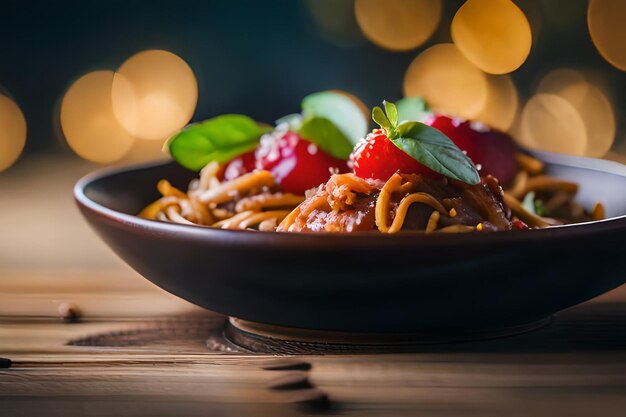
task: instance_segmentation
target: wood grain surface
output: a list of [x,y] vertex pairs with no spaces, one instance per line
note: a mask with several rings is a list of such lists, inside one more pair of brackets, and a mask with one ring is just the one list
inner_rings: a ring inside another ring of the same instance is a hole
[[[552,326],[525,335],[488,341],[424,347],[418,353],[365,355],[356,354],[279,356],[243,352],[237,349],[210,350],[205,341],[225,323],[222,316],[202,310],[161,291],[127,270],[95,271],[2,271],[0,281],[0,356],[12,360],[11,368],[0,370],[0,416],[54,415],[117,416],[160,415],[275,416],[338,414],[352,416],[448,416],[609,415],[621,416],[626,408],[626,288],[622,288],[593,301],[562,313]],[[59,307],[69,303],[81,313],[78,321],[63,320]],[[67,345],[71,341],[80,341],[91,346]]]

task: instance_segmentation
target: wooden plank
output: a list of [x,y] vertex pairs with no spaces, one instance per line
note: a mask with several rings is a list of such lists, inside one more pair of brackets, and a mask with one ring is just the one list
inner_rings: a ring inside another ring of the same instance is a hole
[[230,403],[215,401],[211,398],[206,400],[198,399],[191,400],[187,398],[126,396],[121,397],[105,395],[88,397],[71,396],[15,397],[8,399],[0,397],[0,408],[2,417],[20,417],[41,415],[44,409],[46,417],[86,416],[93,417],[139,417],[148,416],[153,417],[190,416],[205,417],[209,416],[224,417],[234,416],[243,417],[280,417],[299,416],[303,414],[288,405],[276,403]]
[[128,270],[83,270],[35,271],[21,270],[1,271],[0,288],[0,316],[9,317],[59,317],[59,306],[68,303],[77,306],[83,316],[87,318],[102,317],[117,318],[204,314],[206,311],[162,290],[132,271]]
[[[0,310],[8,315],[0,318],[0,356],[10,357],[14,363],[10,369],[0,370],[0,416],[25,415],[45,409],[48,416],[75,414],[134,416],[139,415],[239,415],[299,415],[319,412],[307,402],[296,407],[289,403],[322,394],[330,399],[330,410],[347,416],[472,415],[478,416],[579,415],[599,414],[621,416],[626,405],[626,339],[621,332],[626,326],[625,289],[621,288],[590,303],[564,312],[557,325],[519,337],[451,346],[430,346],[417,353],[386,355],[302,355],[297,358],[311,364],[311,370],[266,371],[267,363],[275,360],[272,356],[208,351],[204,345],[205,333],[185,333],[164,342],[122,346],[67,346],[67,341],[104,333],[129,332],[161,326],[168,321],[176,329],[176,320],[198,320],[196,327],[208,332],[220,325],[222,318],[170,296],[127,271],[78,271],[51,272],[13,271],[10,279],[0,279]],[[61,299],[85,305],[85,321],[68,323],[54,318],[57,312],[48,304]],[[270,390],[278,378],[289,379],[290,372],[307,375],[311,388],[291,390]],[[124,307],[134,301],[136,306]]]

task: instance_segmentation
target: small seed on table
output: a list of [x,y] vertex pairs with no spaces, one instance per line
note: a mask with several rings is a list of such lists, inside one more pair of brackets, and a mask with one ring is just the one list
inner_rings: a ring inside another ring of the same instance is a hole
[[58,311],[59,317],[68,322],[76,322],[80,320],[82,314],[79,308],[76,304],[72,303],[61,303],[58,307]]
[[10,368],[12,364],[12,362],[10,359],[6,358],[0,357],[0,369],[3,369]]

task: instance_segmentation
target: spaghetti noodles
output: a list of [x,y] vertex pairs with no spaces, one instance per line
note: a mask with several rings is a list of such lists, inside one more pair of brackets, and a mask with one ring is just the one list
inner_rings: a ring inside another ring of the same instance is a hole
[[519,154],[517,159],[521,168],[510,188],[504,191],[494,177],[486,175],[478,185],[470,185],[443,177],[434,178],[418,174],[395,173],[386,181],[362,178],[350,173],[332,175],[326,183],[308,191],[306,196],[283,193],[270,172],[257,170],[228,181],[220,181],[218,163],[211,163],[202,169],[199,177],[190,183],[186,193],[165,180],[158,181],[157,188],[162,197],[142,210],[140,216],[150,219],[228,229],[252,229],[262,231],[305,232],[338,232],[377,231],[383,233],[395,233],[405,230],[420,230],[426,233],[459,233],[546,227],[572,222],[603,219],[604,207],[598,202],[588,214],[574,199],[578,189],[578,184],[544,175],[542,162],[524,154]]
[[304,200],[304,196],[280,192],[278,187],[271,173],[262,170],[249,173],[229,181],[220,181],[218,177],[219,167],[214,161],[203,168],[198,179],[191,182],[186,193],[174,187],[166,180],[159,181],[157,188],[162,197],[145,208],[139,215],[145,218],[185,224],[192,224],[230,229],[240,229],[255,228],[266,231],[273,230],[280,221],[291,212],[291,210]]
[[[360,179],[353,174],[334,175],[326,185],[320,188],[280,223],[278,227],[278,231],[340,231],[345,232],[375,230],[384,233],[396,233],[402,230],[422,230],[429,233],[437,231],[452,232],[474,231],[477,224],[482,224],[491,230],[508,230],[512,227],[501,200],[501,189],[493,177],[486,178],[483,183],[473,186],[440,178],[435,179],[416,174],[404,174],[396,173],[386,182]],[[500,195],[496,195],[491,191],[493,187]]]
[[[504,191],[493,176],[485,176],[480,184],[472,186],[445,178],[432,178],[421,175],[395,173],[385,182],[362,179],[353,174],[334,175],[324,187],[320,187],[278,225],[277,231],[297,232],[377,230],[382,233],[395,233],[405,230],[422,230],[427,233],[453,233],[534,228],[542,228],[566,223],[600,219],[604,217],[604,208],[600,202],[587,214],[574,199],[579,186],[575,183],[544,175],[542,162],[524,154],[519,154],[517,159],[521,168],[511,188]],[[541,203],[540,207],[529,207],[529,203]]]

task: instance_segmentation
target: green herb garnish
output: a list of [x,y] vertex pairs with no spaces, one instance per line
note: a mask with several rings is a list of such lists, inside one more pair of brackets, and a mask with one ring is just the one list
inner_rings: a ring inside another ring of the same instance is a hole
[[184,167],[193,170],[199,170],[212,161],[220,163],[226,162],[257,147],[259,139],[264,133],[271,131],[271,126],[259,124],[248,116],[233,114],[226,114],[196,124],[192,124],[183,129],[170,138],[167,144],[168,149],[174,160]]
[[304,120],[311,117],[316,117],[328,119],[340,130],[348,141],[354,145],[366,135],[369,127],[369,123],[366,116],[356,104],[348,96],[332,91],[325,91],[311,94],[305,97],[302,102],[302,112]]
[[424,122],[431,114],[427,105],[424,99],[420,97],[408,97],[398,100],[395,104],[397,108],[399,122],[408,121],[417,121]]
[[367,119],[361,110],[348,96],[332,91],[325,91],[312,94],[305,97],[302,102],[302,113],[300,127],[296,133],[319,146],[324,151],[335,158],[347,159],[352,151],[354,145],[366,135],[369,127]]
[[[188,169],[199,170],[212,161],[223,163],[256,148],[262,135],[272,130],[270,126],[261,124],[244,115],[229,114],[215,117],[200,123],[192,124],[173,135],[167,142],[167,147],[174,160]],[[277,124],[287,123],[288,129],[319,146],[324,151],[335,158],[347,159],[356,143],[367,134],[368,121],[357,105],[348,97],[339,93],[330,91],[310,94],[302,102],[302,114],[289,114],[278,120]]]
[[480,183],[480,177],[474,164],[445,134],[436,129],[417,121],[404,121],[398,124],[399,115],[396,106],[392,103],[384,101],[386,112],[379,107],[374,107],[372,114],[374,121],[387,131],[387,136],[397,147],[422,164],[439,173],[450,178],[474,185]]
[[301,137],[314,143],[328,154],[339,159],[347,159],[353,149],[353,144],[348,141],[343,134],[333,122],[326,118],[314,117],[303,120],[300,129],[296,131]]
[[523,207],[529,212],[537,215],[542,216],[546,215],[546,211],[543,204],[542,200],[536,199],[536,195],[534,191],[529,191],[525,196],[522,202]]

